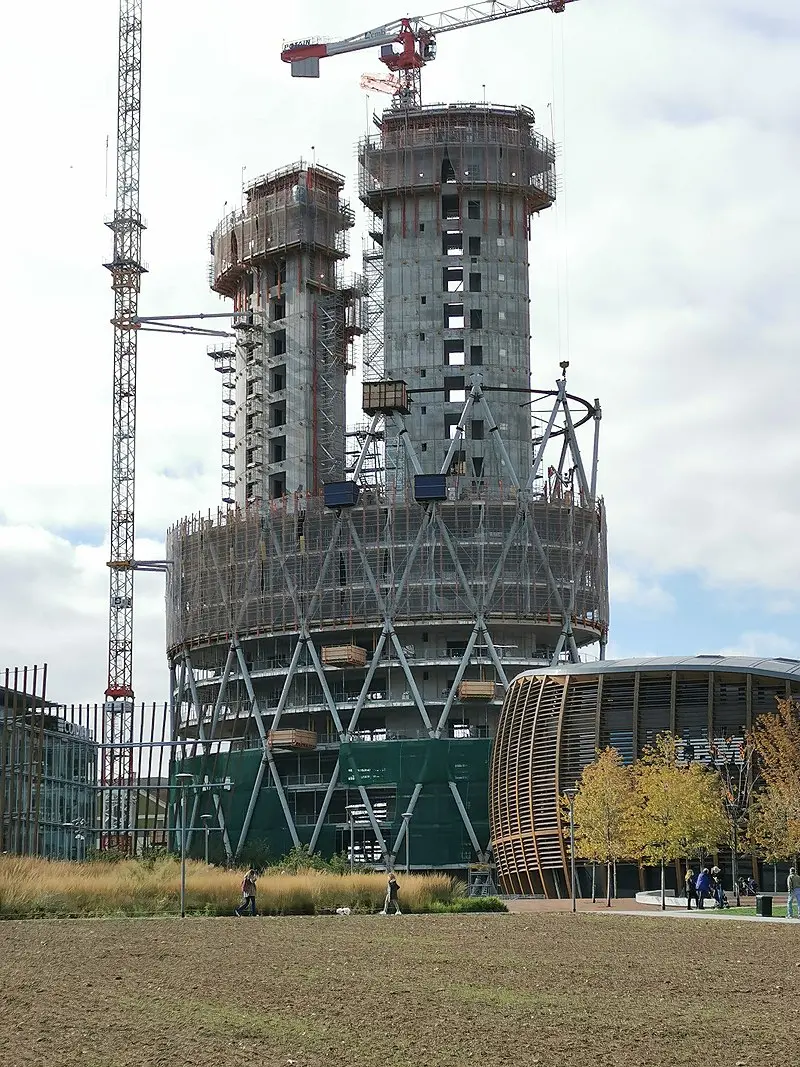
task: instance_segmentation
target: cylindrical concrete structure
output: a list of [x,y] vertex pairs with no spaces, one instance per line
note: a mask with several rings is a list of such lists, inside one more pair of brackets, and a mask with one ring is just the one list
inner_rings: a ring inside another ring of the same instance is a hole
[[[480,373],[485,388],[492,391],[492,409],[514,469],[525,470],[531,462],[530,359],[529,241],[531,216],[551,205],[555,198],[554,146],[534,129],[534,115],[528,108],[470,104],[387,110],[382,116],[380,134],[367,138],[359,145],[360,198],[380,221],[384,254],[384,369],[387,378],[405,380],[415,400],[408,418],[409,433],[426,444],[425,469],[438,470],[446,454],[472,374]],[[454,471],[464,478],[509,483],[509,473],[492,449],[484,419],[474,418],[455,460]]]
[[344,177],[320,166],[298,163],[259,178],[246,188],[243,208],[224,217],[211,236],[213,263],[212,289],[234,300],[236,347],[232,395],[226,397],[229,447],[222,450],[228,457],[230,500],[243,507],[297,492],[318,492],[325,481],[344,477],[345,383],[350,346],[357,329],[358,296],[354,288],[344,284],[338,265],[347,255],[346,235],[353,222],[353,212],[341,196]]

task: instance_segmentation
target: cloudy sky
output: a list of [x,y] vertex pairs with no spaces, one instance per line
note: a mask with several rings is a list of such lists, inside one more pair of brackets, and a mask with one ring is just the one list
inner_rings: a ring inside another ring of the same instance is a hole
[[[535,378],[549,385],[568,356],[572,390],[603,401],[602,488],[609,508],[613,655],[715,653],[800,656],[800,486],[799,363],[800,16],[794,0],[580,0],[558,18],[545,11],[439,37],[439,59],[424,72],[426,100],[482,100],[529,105],[561,144],[562,201],[535,223],[532,265]],[[112,345],[108,215],[113,211],[117,9],[116,0],[41,0],[5,13],[0,55],[3,234],[0,276],[5,328],[0,360],[3,448],[0,470],[0,665],[48,661],[51,697],[66,701],[99,701],[105,686]],[[303,156],[345,173],[354,203],[355,143],[383,99],[360,91],[359,74],[381,69],[368,51],[323,62],[321,81],[292,80],[278,56],[283,37],[346,36],[405,13],[395,0],[373,0],[365,25],[364,5],[351,0],[255,4],[241,0],[144,0],[141,210],[147,222],[142,313],[160,314],[223,310],[207,287],[208,233],[247,180]],[[138,403],[137,557],[160,558],[166,526],[183,514],[216,506],[219,495],[219,383],[201,339],[140,336]],[[144,574],[137,583],[135,686],[141,700],[165,700],[163,578]]]

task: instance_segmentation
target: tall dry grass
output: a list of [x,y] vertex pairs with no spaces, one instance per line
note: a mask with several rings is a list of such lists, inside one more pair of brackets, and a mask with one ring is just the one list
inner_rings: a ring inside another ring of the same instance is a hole
[[[180,899],[180,864],[170,856],[151,864],[131,860],[113,864],[97,862],[80,864],[0,855],[0,918],[120,916],[178,914]],[[386,882],[385,874],[339,875],[325,872],[309,871],[296,874],[265,873],[258,879],[258,911],[267,914],[319,914],[344,906],[362,912],[377,911],[383,904]],[[187,861],[186,882],[187,911],[197,914],[226,915],[239,903],[243,871],[211,867],[197,861]],[[451,901],[457,885],[448,876],[435,875],[401,875],[400,903],[404,911],[428,911],[435,902]]]

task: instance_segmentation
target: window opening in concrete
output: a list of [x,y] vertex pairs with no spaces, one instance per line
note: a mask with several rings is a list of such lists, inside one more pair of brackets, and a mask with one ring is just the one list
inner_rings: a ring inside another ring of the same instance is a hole
[[423,442],[420,446],[422,452],[426,452],[427,450],[427,443]]
[[424,232],[425,228],[425,224],[424,223],[420,223],[419,227],[419,231],[420,233]]
[[285,298],[280,298],[282,299],[272,301],[272,319],[277,321],[285,318],[286,314],[286,303]]
[[464,311],[464,307],[463,303],[444,303],[444,329],[463,329],[465,324]]
[[427,300],[427,296],[426,295],[422,295],[421,298],[421,304],[426,304]]
[[455,414],[451,415],[445,415],[445,435],[447,439],[452,440],[456,437],[456,432],[460,416]]
[[483,345],[472,345],[470,348],[470,364],[474,366],[479,366],[483,364]]
[[271,287],[286,282],[287,274],[287,265],[285,259],[281,259],[272,267],[271,282]]
[[453,454],[451,463],[447,473],[450,476],[463,476],[466,472],[466,456],[464,450],[460,450]]
[[505,321],[506,317],[506,315],[505,311],[500,310],[502,311],[499,311],[498,316],[499,321]]
[[420,332],[419,336],[419,340],[421,341],[425,341],[425,336],[426,336],[424,332]]
[[424,404],[422,407],[421,405],[420,411],[421,415],[425,415],[427,412],[427,408]]
[[444,267],[442,274],[442,288],[447,292],[463,291],[464,275],[463,267],[458,267]]
[[269,481],[269,493],[271,499],[277,499],[285,495],[285,475],[283,473],[279,474],[271,475]]
[[479,329],[483,327],[483,316],[482,309],[470,309],[470,328],[475,329]]
[[465,361],[465,347],[463,338],[458,339],[448,340],[443,341],[445,362],[448,366],[457,366],[464,365]]
[[428,632],[423,632],[422,635],[422,641],[424,642],[428,642]]
[[470,272],[469,277],[469,292],[480,292],[482,287],[481,277],[481,273],[477,272]]
[[274,428],[286,425],[286,407],[285,403],[278,403],[270,406],[270,426]]
[[286,330],[277,331],[273,336],[273,355],[277,356],[285,354],[287,341],[286,334]]
[[459,198],[457,194],[444,194],[442,197],[442,215],[445,220],[455,220],[459,218]]
[[286,458],[286,437],[277,437],[270,440],[270,463],[277,463],[283,462]]
[[483,468],[483,457],[473,457],[473,465],[474,475],[477,477],[481,477]]
[[468,239],[468,251],[470,256],[479,256],[481,253],[481,240],[480,236],[470,236]]
[[463,376],[454,376],[452,377],[446,376],[444,380],[445,402],[453,402],[464,403],[466,398],[465,389],[465,384]]
[[468,211],[468,219],[479,220],[481,217],[481,205],[479,200],[469,200],[467,205]]
[[484,440],[484,420],[472,420],[471,429],[471,436],[473,440]]
[[274,368],[271,373],[271,391],[276,392],[283,390],[286,384],[286,364]]
[[456,174],[452,162],[446,154],[442,159],[441,174],[441,184],[455,184],[456,180]]
[[442,233],[442,254],[445,255],[459,256],[463,255],[463,233],[459,231]]
[[420,371],[420,375],[421,379],[426,377],[426,369],[421,367]]

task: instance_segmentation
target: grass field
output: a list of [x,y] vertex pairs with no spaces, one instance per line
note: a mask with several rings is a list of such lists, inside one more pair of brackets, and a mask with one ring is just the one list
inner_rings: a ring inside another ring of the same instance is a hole
[[694,1065],[699,1061],[752,1067],[799,1062],[800,930],[767,923],[695,922],[610,915],[441,915],[441,916],[33,921],[0,923],[0,977],[4,1005],[0,1015],[0,1064],[4,1067],[139,1067],[215,1067],[240,1063],[252,1067],[455,1067],[459,1065],[556,1067]]

